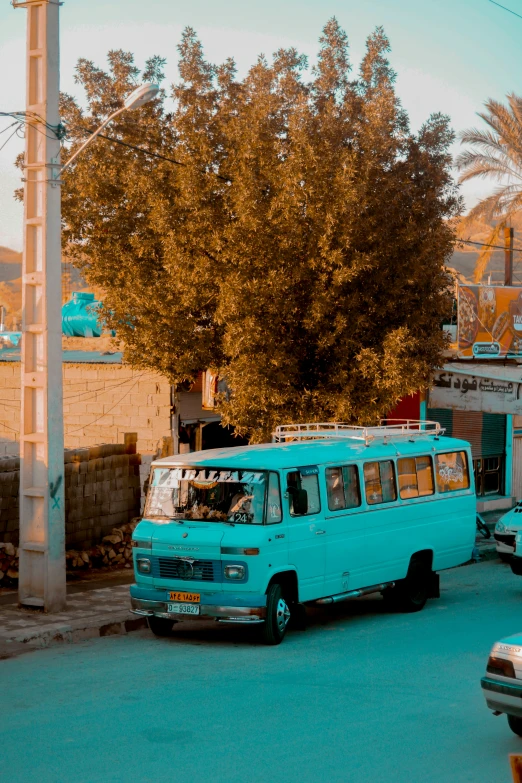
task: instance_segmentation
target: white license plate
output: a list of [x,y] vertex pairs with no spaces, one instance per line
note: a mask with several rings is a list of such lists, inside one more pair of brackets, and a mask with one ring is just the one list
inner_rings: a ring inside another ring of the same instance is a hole
[[200,606],[192,604],[184,604],[176,603],[178,604],[168,603],[168,612],[171,613],[183,614],[192,615],[200,615]]

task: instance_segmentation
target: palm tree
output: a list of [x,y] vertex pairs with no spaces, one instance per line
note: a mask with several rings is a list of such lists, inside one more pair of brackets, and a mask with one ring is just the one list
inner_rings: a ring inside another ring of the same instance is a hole
[[[489,223],[495,223],[487,242],[490,246],[497,244],[505,228],[517,212],[522,209],[522,98],[512,93],[507,95],[508,106],[491,99],[485,103],[486,111],[477,114],[489,126],[483,130],[473,128],[463,131],[460,135],[461,143],[473,145],[473,149],[460,153],[456,160],[456,166],[462,173],[459,179],[460,183],[476,178],[491,178],[500,183],[493,194],[483,199],[471,210],[462,223],[463,228],[475,219],[482,219]],[[479,255],[474,272],[474,282],[480,282],[488,264],[492,251],[492,247],[484,247]]]

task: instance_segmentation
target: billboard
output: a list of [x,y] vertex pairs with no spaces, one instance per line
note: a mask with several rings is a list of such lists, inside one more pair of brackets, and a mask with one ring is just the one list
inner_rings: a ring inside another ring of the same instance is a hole
[[504,358],[508,356],[522,356],[522,287],[471,285],[458,285],[458,331],[457,335],[459,358],[487,359]]

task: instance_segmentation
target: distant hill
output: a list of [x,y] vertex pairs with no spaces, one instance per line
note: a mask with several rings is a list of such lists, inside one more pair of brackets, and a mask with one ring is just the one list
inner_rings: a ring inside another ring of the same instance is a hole
[[[448,265],[462,275],[467,281],[472,282],[474,270],[481,248],[470,244],[459,244]],[[459,228],[457,233],[461,237],[479,243],[487,243],[493,226],[481,221],[474,221],[471,225]],[[503,250],[494,250],[482,281],[486,284],[490,275],[492,284],[504,284],[504,254]],[[514,235],[514,247],[522,247],[522,213],[513,220]],[[522,253],[514,252],[514,284],[522,283]],[[503,237],[494,244],[503,245]]]

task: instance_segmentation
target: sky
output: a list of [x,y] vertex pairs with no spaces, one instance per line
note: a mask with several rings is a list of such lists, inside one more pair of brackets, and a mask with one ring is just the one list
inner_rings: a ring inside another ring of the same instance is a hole
[[[447,113],[456,132],[482,123],[476,116],[489,96],[502,101],[509,92],[522,93],[522,20],[486,0],[261,0],[109,0],[65,0],[61,8],[61,89],[82,98],[74,79],[74,69],[78,57],[90,59],[103,68],[109,49],[132,51],[140,68],[148,57],[156,53],[167,58],[166,86],[177,81],[177,48],[183,28],[190,25],[197,31],[209,61],[219,63],[232,55],[242,77],[261,52],[268,56],[281,47],[294,46],[309,57],[310,65],[315,61],[321,29],[330,17],[335,15],[349,36],[352,63],[356,69],[364,51],[365,39],[378,24],[383,26],[393,47],[389,58],[397,74],[396,89],[416,131],[433,111]],[[13,8],[8,0],[0,0],[0,111],[23,110],[25,101],[25,10]],[[13,190],[20,185],[20,173],[12,164],[17,153],[23,150],[23,141],[15,136],[0,151],[0,245],[22,250],[22,207],[13,199]],[[468,209],[495,186],[490,181],[463,185],[462,192]],[[2,132],[12,120],[0,117],[0,148],[12,131]],[[503,0],[503,4],[522,15],[522,0]]]

